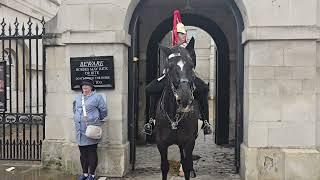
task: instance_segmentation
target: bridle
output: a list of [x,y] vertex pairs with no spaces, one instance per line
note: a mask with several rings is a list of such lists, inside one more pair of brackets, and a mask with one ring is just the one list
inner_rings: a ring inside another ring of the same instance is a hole
[[[177,111],[178,109],[178,107],[175,114],[174,119],[170,117],[164,107],[164,102],[163,104],[164,97],[167,92],[167,87],[163,92],[160,99],[160,108],[161,112],[166,118],[170,123],[171,127],[171,129],[176,130],[179,123],[185,116],[187,112],[183,112],[181,113]],[[166,70],[165,75],[167,78],[170,88],[170,89],[173,94],[174,95],[176,104],[179,105],[178,100],[178,95],[177,88],[175,87],[171,77],[169,71],[167,71]],[[194,80],[193,82],[192,80],[192,85],[190,85],[192,100],[191,101],[188,105],[189,105],[193,104],[194,96],[193,98],[193,93],[195,90]],[[180,83],[188,83],[190,84],[190,81],[186,79],[182,80],[180,80]],[[175,56],[173,57],[180,56],[181,56],[180,53],[176,53],[174,54]],[[178,54],[180,55],[177,55]]]

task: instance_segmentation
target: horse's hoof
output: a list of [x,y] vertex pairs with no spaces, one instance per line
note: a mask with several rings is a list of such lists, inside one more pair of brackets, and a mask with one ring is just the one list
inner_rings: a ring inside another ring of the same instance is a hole
[[[194,170],[190,171],[190,176],[191,178],[195,178],[196,176],[196,174]],[[180,177],[184,177],[184,172],[183,171],[179,171],[179,174],[178,174]]]
[[196,174],[194,170],[190,171],[190,176],[191,178],[195,178],[196,176]]
[[183,171],[179,171],[178,175],[181,177],[184,177],[184,172]]

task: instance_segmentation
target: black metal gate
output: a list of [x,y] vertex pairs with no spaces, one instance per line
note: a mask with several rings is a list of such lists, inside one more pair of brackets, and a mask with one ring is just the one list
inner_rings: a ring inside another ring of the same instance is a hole
[[[16,17],[14,24],[7,23],[5,19],[2,20],[1,25],[0,44],[1,54],[0,61],[4,62],[6,75],[2,80],[0,77],[0,91],[3,91],[5,102],[0,102],[7,105],[0,113],[0,160],[40,160],[41,156],[42,142],[45,137],[45,108],[46,103],[45,98],[45,69],[46,65],[45,56],[45,50],[42,44],[42,40],[45,34],[44,19],[41,22],[33,23],[30,17],[28,22],[24,23],[19,23]],[[2,86],[1,82],[6,82]]]

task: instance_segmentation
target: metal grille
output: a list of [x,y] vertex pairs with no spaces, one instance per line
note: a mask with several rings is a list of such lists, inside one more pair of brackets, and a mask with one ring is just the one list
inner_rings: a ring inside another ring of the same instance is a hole
[[6,65],[6,86],[5,90],[6,98],[6,109],[0,112],[0,159],[5,160],[40,160],[41,156],[42,142],[45,137],[45,107],[46,103],[45,98],[45,50],[42,44],[42,40],[45,34],[44,19],[41,22],[33,23],[30,17],[27,23],[19,23],[16,17],[14,24],[7,23],[5,19],[2,20],[1,25],[0,44],[1,54],[0,61],[4,61]]

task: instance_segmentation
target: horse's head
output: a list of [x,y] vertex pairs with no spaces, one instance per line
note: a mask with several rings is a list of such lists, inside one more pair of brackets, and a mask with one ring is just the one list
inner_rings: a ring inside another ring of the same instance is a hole
[[193,92],[195,88],[194,81],[195,77],[194,70],[194,64],[189,52],[194,52],[194,43],[189,43],[187,47],[185,48],[177,46],[171,48],[160,46],[160,48],[164,53],[166,57],[166,64],[165,66],[167,79],[168,77],[170,87],[175,97],[178,107],[178,111],[183,112],[189,112],[191,109],[191,103],[194,101]]

